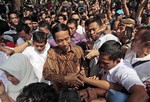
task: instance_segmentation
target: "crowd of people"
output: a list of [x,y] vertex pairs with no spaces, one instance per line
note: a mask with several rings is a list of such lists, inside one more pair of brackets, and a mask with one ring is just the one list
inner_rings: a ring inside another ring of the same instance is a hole
[[150,31],[150,0],[70,0],[62,0],[54,5],[50,2],[45,5],[44,4],[28,5],[21,7],[20,11],[11,11],[8,6],[6,13],[1,8],[0,15],[0,102],[149,102],[150,88]]

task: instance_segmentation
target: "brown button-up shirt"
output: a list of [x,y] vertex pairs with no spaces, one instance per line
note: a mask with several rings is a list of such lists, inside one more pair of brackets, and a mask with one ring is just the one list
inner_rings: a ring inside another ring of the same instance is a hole
[[64,53],[59,47],[56,47],[49,49],[46,62],[45,63],[43,71],[43,75],[46,80],[50,80],[51,81],[58,92],[63,90],[64,88],[68,87],[67,84],[68,83],[65,83],[63,79],[65,78],[63,77],[70,73],[75,73],[79,72],[81,67],[83,66],[79,65],[83,62],[81,62],[81,58],[83,57],[83,51],[80,47],[75,45],[71,45],[71,49],[68,53]]

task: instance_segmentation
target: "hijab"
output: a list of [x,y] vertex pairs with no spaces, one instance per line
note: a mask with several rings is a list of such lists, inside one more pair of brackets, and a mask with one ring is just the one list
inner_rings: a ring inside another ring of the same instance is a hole
[[10,57],[9,58],[1,67],[1,69],[6,71],[12,75],[20,81],[19,84],[16,85],[12,84],[9,80],[8,85],[8,94],[12,99],[16,100],[17,96],[19,95],[23,88],[25,86],[29,85],[31,83],[37,82],[38,80],[33,70],[33,67],[30,62],[28,58],[24,55],[20,53],[15,53],[17,54],[14,54]]

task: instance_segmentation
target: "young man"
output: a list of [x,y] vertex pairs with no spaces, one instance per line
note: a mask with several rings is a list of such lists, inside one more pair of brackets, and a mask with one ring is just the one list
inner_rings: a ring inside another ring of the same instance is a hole
[[[54,86],[58,93],[59,92],[66,88],[74,87],[78,87],[78,86],[82,85],[82,83],[78,78],[78,73],[83,66],[84,66],[83,63],[84,63],[82,59],[83,55],[83,51],[82,50],[79,46],[73,45],[72,46],[71,41],[69,29],[67,25],[63,24],[58,24],[54,26],[52,30],[52,33],[55,40],[58,45],[57,47],[52,47],[54,48],[49,49],[47,57],[47,59],[44,66],[43,75],[45,79],[51,81],[54,85]],[[81,64],[82,62],[82,66]]]
[[38,78],[39,82],[45,82],[45,81],[42,76],[43,68],[43,66],[46,60],[47,56],[47,52],[50,47],[50,46],[47,42],[47,37],[45,33],[40,31],[38,31],[34,33],[33,36],[33,46],[28,46],[22,53],[28,57],[34,69],[34,71],[36,75]]
[[27,41],[31,40],[32,36],[32,35],[30,31],[30,27],[26,24],[19,24],[16,29],[17,33],[18,33],[19,37],[17,40],[17,45],[19,45]]
[[143,26],[139,27],[137,32],[136,32],[134,40],[133,40],[131,48],[127,50],[125,57],[125,60],[128,60],[132,65],[136,71],[142,82],[149,81],[150,77],[150,72],[149,68],[150,62],[150,27],[148,24],[147,26]]
[[[99,63],[101,68],[103,68],[103,70],[99,73],[102,74],[102,78],[100,79],[106,80],[110,82],[122,85],[130,94],[129,96],[120,92],[112,90],[112,89],[116,89],[111,86],[110,85],[110,90],[106,88],[106,90],[108,90],[106,97],[107,102],[148,102],[148,98],[149,98],[146,92],[145,88],[143,84],[139,78],[135,70],[131,67],[130,63],[122,59],[121,58],[121,45],[117,42],[113,40],[111,40],[104,43],[99,50],[100,55],[99,58]],[[96,86],[100,86],[100,84],[104,84],[101,81],[101,80],[90,79],[83,77],[80,76],[80,79],[85,82],[92,85]],[[98,101],[96,102],[100,102],[102,101]]]
[[77,32],[77,27],[78,25],[76,20],[74,19],[69,19],[67,23],[68,26],[70,30],[71,38],[72,44],[79,44],[83,42],[86,42],[87,41],[85,37],[85,36],[82,35]]
[[18,14],[15,12],[11,12],[8,14],[10,26],[11,31],[12,30],[16,30],[16,26],[19,24],[20,20]]
[[27,24],[30,28],[30,32],[33,32],[33,23],[31,18],[29,17],[24,17],[23,19],[23,23]]
[[93,47],[85,52],[89,53],[85,56],[88,59],[90,59],[90,66],[89,64],[90,69],[90,73],[91,77],[93,75],[97,75],[99,71],[99,67],[97,63],[98,62],[98,58],[99,54],[98,50],[104,42],[108,41],[109,40],[114,40],[119,42],[119,39],[113,35],[111,34],[103,34],[103,30],[104,31],[106,27],[102,25],[104,24],[102,22],[101,20],[96,18],[91,18],[93,19],[89,19],[88,22],[87,28],[88,32],[88,35],[89,39],[92,39],[91,43],[90,43]]
[[77,32],[82,35],[86,36],[85,32],[85,28],[83,28],[80,24],[80,17],[78,13],[72,13],[71,18],[77,20],[78,24],[77,28]]

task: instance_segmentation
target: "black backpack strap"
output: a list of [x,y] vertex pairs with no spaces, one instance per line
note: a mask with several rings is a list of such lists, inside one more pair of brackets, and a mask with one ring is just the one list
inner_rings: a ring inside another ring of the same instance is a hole
[[150,61],[150,60],[146,60],[144,61],[138,61],[132,64],[132,66],[133,68],[137,66],[146,62]]

